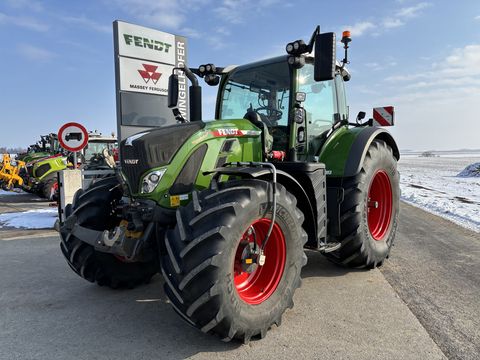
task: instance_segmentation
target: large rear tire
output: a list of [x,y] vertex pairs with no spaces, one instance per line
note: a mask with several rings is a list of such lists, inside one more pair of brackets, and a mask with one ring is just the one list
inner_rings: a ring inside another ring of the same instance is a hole
[[254,336],[264,337],[273,324],[280,325],[283,313],[293,306],[293,294],[300,285],[300,273],[307,260],[303,248],[308,237],[301,226],[304,216],[296,206],[296,198],[277,183],[277,211],[272,233],[265,248],[265,265],[248,269],[248,251],[256,240],[257,244],[262,242],[271,222],[271,183],[259,180],[229,181],[217,191],[207,190],[195,194],[192,203],[177,211],[177,224],[175,229],[168,231],[165,238],[166,253],[162,258],[162,271],[165,281],[165,291],[175,310],[189,323],[207,333],[215,333],[225,341],[237,339],[247,342]]
[[325,254],[330,260],[345,266],[355,268],[374,268],[383,264],[384,260],[388,257],[394,241],[398,221],[399,207],[399,174],[397,170],[397,162],[390,147],[383,140],[374,140],[368,150],[360,173],[354,177],[344,179],[343,186],[345,190],[344,200],[341,205],[341,236],[336,240],[342,243],[340,250]]
[[[95,282],[101,286],[105,285],[114,288],[132,288],[143,283],[147,283],[159,270],[157,250],[153,249],[149,253],[153,255],[146,262],[127,262],[122,259],[110,254],[97,251],[90,245],[77,238],[71,233],[61,230],[61,250],[71,268],[81,277],[91,282]],[[112,214],[112,209],[122,196],[122,192],[115,177],[110,177],[97,182],[86,191],[80,190],[74,197],[74,201],[71,208],[69,208],[70,216],[75,215],[79,224],[94,230],[110,230],[119,224],[119,219]]]

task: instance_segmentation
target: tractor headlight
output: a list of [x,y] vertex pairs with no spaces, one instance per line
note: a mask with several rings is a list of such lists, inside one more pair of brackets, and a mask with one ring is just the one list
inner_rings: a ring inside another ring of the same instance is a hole
[[153,171],[149,173],[143,177],[142,184],[141,193],[145,193],[144,194],[153,192],[163,176],[167,169],[165,167],[164,169]]
[[292,54],[294,49],[294,47],[293,43],[288,43],[286,46],[286,51],[288,54]]

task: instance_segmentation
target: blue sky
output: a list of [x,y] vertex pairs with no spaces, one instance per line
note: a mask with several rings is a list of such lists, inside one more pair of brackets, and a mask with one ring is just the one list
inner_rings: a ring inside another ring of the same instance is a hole
[[[66,121],[79,121],[91,130],[97,129],[107,134],[116,129],[112,20],[119,19],[186,36],[189,40],[189,62],[191,66],[212,62],[218,65],[240,64],[284,53],[285,43],[300,38],[307,40],[317,23],[323,31],[336,31],[339,38],[343,29],[350,29],[353,37],[350,53],[352,79],[347,85],[351,118],[361,109],[370,114],[374,106],[394,105],[396,109],[396,126],[392,129],[401,149],[437,149],[480,148],[480,115],[476,105],[480,105],[480,0],[447,1],[389,0],[344,1],[232,0],[126,0],[72,1],[0,0],[0,85],[2,89],[0,99],[0,146],[25,146],[36,141],[39,135],[56,131]],[[206,118],[213,118],[215,94],[211,89],[204,89],[204,114]]]

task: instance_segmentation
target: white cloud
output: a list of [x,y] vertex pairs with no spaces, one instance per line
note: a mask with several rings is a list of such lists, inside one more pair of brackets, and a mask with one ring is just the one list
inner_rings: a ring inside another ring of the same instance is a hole
[[376,28],[376,27],[373,23],[366,21],[362,22],[358,22],[355,24],[351,26],[345,26],[342,28],[349,29],[353,37],[354,36],[361,36],[365,34],[368,31]]
[[61,16],[59,18],[66,23],[80,25],[80,26],[88,28],[95,31],[106,33],[111,33],[112,31],[112,27],[109,23],[108,25],[104,24],[100,24],[84,16]]
[[[417,149],[425,147],[439,149],[469,147],[473,148],[478,147],[478,134],[480,130],[480,125],[473,120],[477,118],[477,111],[474,104],[480,103],[480,44],[471,44],[451,51],[435,64],[430,63],[421,65],[421,70],[394,74],[381,83],[372,85],[369,89],[379,90],[380,94],[364,96],[357,104],[351,102],[351,109],[367,109],[381,105],[394,105],[396,110],[396,126],[391,129],[400,147]],[[364,64],[372,69],[384,64],[375,62]]]
[[389,18],[388,18],[383,21],[383,26],[388,29],[391,28],[399,27],[405,25],[405,22],[399,19]]
[[475,15],[474,20],[480,20],[480,15],[476,16]]
[[170,30],[179,30],[187,20],[187,15],[198,11],[202,9],[210,3],[210,0],[175,0],[163,1],[137,0],[114,0],[114,3],[119,7],[123,9],[125,13],[130,14],[147,23],[153,25]]
[[32,11],[39,12],[43,11],[43,6],[39,1],[31,0],[6,0],[6,3],[11,7],[17,9],[27,9]]
[[[231,35],[229,28],[232,24],[241,24],[250,21],[253,15],[259,17],[266,9],[273,6],[290,7],[290,3],[279,0],[222,0],[217,2],[210,0],[161,0],[153,2],[149,0],[113,0],[113,3],[127,14],[132,15],[143,23],[153,26],[165,31],[169,31],[192,38],[201,38],[213,49],[221,49],[227,46],[230,42],[224,39]],[[203,33],[192,27],[188,20],[198,16],[205,17],[211,17],[211,28]]]
[[384,29],[389,29],[396,28],[401,26],[406,25],[407,21],[413,18],[420,16],[422,11],[423,10],[433,5],[427,2],[422,2],[415,5],[401,8],[395,12],[395,17],[388,17],[383,21],[382,25]]
[[40,32],[45,32],[49,30],[49,26],[47,24],[40,22],[34,18],[22,16],[13,16],[5,14],[0,12],[0,25],[4,24],[5,25],[11,25],[21,27]]
[[187,37],[190,38],[198,38],[202,37],[202,34],[195,29],[187,27],[183,27],[185,28],[181,28],[178,32],[178,35],[182,35]]
[[251,18],[252,14],[259,15],[266,9],[273,6],[291,7],[290,3],[279,0],[223,0],[220,5],[215,8],[215,12],[223,21],[236,24],[247,23]]
[[215,31],[219,34],[223,34],[221,35],[229,36],[231,33],[229,29],[226,27],[220,26],[215,29]]
[[46,62],[56,57],[56,54],[45,49],[35,46],[28,44],[19,44],[17,47],[18,52],[26,58],[30,60],[33,60],[39,62]]
[[427,2],[422,2],[413,6],[402,8],[398,11],[397,11],[396,15],[400,17],[409,18],[415,17],[419,15],[423,9],[427,8],[431,6],[431,4]]
[[346,28],[350,29],[353,36],[360,36],[364,35],[368,33],[372,36],[378,36],[385,30],[396,28],[406,25],[407,21],[420,15],[423,9],[425,9],[431,6],[431,4],[427,2],[422,2],[415,5],[401,8],[395,12],[395,16],[391,17],[392,16],[387,17],[381,22],[379,24],[369,21],[364,21],[358,22],[352,26]]
[[393,61],[389,60],[391,61],[385,61],[381,63],[375,62],[370,62],[365,64],[365,66],[374,71],[384,70],[385,69],[396,66],[397,64],[397,62]]
[[419,80],[418,87],[424,87],[430,83],[432,87],[441,84],[437,81],[443,78],[443,84],[454,84],[461,85],[467,83],[471,84],[470,80],[475,76],[480,77],[480,44],[472,44],[464,47],[455,49],[442,61],[437,64],[431,64],[432,68],[426,70],[418,73],[393,75],[385,79],[389,82],[410,82]]

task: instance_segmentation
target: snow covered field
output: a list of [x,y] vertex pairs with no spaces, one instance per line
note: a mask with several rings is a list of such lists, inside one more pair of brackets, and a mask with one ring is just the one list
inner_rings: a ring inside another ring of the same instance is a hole
[[443,154],[438,157],[420,157],[416,155],[402,155],[398,165],[400,175],[401,197],[403,201],[450,220],[464,227],[480,232],[480,177],[456,177],[460,172],[470,164],[480,162],[480,153],[472,154]]

